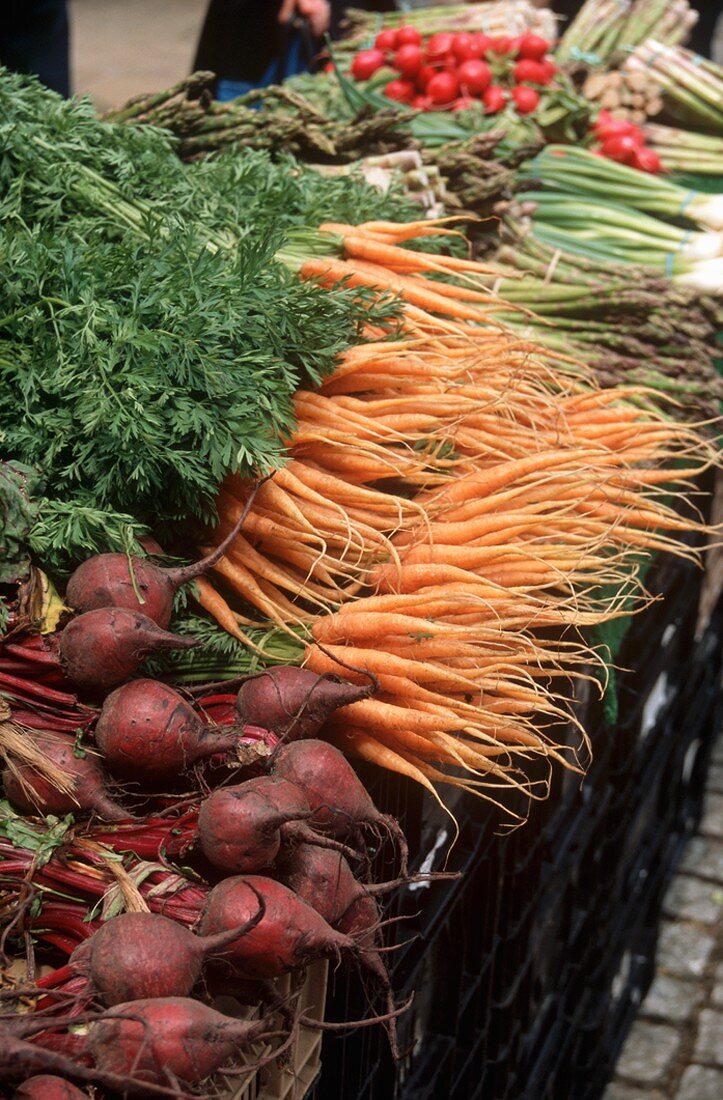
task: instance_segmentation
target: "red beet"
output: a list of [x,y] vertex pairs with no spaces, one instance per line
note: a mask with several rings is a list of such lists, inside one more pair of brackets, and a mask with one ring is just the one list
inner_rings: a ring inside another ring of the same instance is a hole
[[33,735],[34,744],[74,783],[72,791],[65,794],[29,764],[19,763],[5,769],[2,776],[5,794],[17,809],[29,814],[50,815],[76,814],[80,810],[93,811],[106,820],[117,821],[129,819],[131,815],[121,806],[114,802],[107,792],[102,768],[96,756],[86,752],[83,756],[76,755],[75,740],[69,736],[39,731]]
[[276,860],[282,847],[307,842],[338,849],[339,843],[317,833],[304,823],[313,814],[304,793],[296,785],[278,777],[262,776],[236,786],[221,788],[213,792],[201,805],[198,822],[198,831],[201,848],[211,863],[228,873],[250,873],[270,867]]
[[88,1100],[87,1094],[81,1091],[69,1082],[57,1076],[41,1074],[28,1079],[20,1085],[14,1094],[13,1100]]
[[95,730],[95,739],[111,767],[127,773],[139,773],[148,778],[162,778],[177,775],[196,761],[230,751],[238,741],[238,735],[228,727],[207,726],[180,694],[164,684],[148,679],[139,679],[122,686],[110,694],[104,702]]
[[98,1070],[156,1084],[174,1084],[176,1079],[186,1084],[198,1083],[216,1071],[237,1051],[260,1037],[268,1026],[262,1021],[247,1022],[225,1016],[196,1000],[188,998],[172,997],[138,1000],[119,1004],[108,1010],[101,1019],[89,1025],[88,1046]]
[[280,870],[280,880],[323,917],[330,925],[335,926],[359,895],[365,894],[364,888],[355,878],[347,861],[340,853],[308,844],[301,844],[293,851]]
[[89,690],[108,690],[117,686],[135,673],[144,658],[153,653],[166,650],[191,648],[198,644],[194,639],[171,634],[161,629],[149,618],[137,612],[121,608],[104,608],[84,613],[73,619],[59,635],[59,657],[64,670],[73,682]]
[[229,877],[213,888],[209,895],[201,923],[201,930],[204,935],[216,933],[242,925],[253,915],[258,905],[255,890],[265,903],[266,910],[259,924],[246,935],[230,944],[224,953],[243,978],[267,979],[306,965],[317,959],[336,956],[342,951],[356,953],[355,941],[334,931],[320,915],[281,883],[264,876]]
[[284,740],[293,740],[315,736],[323,724],[336,709],[368,697],[373,691],[371,684],[363,686],[352,684],[328,675],[319,675],[309,670],[290,666],[273,666],[245,682],[238,693],[237,710],[241,721],[246,724],[260,726],[274,731]]
[[188,996],[200,977],[205,957],[246,933],[263,918],[264,906],[257,900],[256,909],[244,926],[213,936],[199,937],[183,926],[161,915],[145,912],[124,913],[106,922],[86,941],[74,951],[69,961],[71,968],[87,976],[94,992],[104,1004],[111,1006],[124,1002],[148,998]]
[[175,592],[187,582],[209,570],[222,557],[239,532],[249,510],[245,508],[235,525],[215,550],[197,562],[183,567],[163,568],[143,558],[131,557],[121,553],[97,554],[81,564],[70,577],[66,591],[66,601],[75,611],[82,612],[109,607],[119,607],[142,613],[165,630],[171,619]]
[[305,740],[281,746],[274,759],[275,774],[296,784],[303,790],[314,813],[311,822],[331,830],[337,836],[347,836],[354,833],[362,825],[380,827],[393,835],[399,848],[401,874],[406,876],[408,864],[408,848],[401,827],[391,816],[382,814],[376,807],[351,766],[341,752],[326,742],[318,740]]

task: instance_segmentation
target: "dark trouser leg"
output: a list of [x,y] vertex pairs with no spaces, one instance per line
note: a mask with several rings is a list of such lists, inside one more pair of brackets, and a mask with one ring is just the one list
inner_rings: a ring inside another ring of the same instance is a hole
[[69,58],[69,30],[66,0],[4,0],[0,14],[0,63],[13,71],[37,75],[46,86],[65,96],[70,95]]

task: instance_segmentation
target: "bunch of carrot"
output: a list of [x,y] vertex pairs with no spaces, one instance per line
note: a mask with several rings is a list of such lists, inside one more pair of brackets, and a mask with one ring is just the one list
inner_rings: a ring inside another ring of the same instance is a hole
[[[461,258],[434,256],[400,247],[409,237],[450,232],[437,224],[324,226],[339,237],[346,259],[314,259],[301,267],[305,277],[395,291],[406,301],[403,329],[396,340],[378,339],[350,349],[325,385],[296,395],[297,430],[289,442],[290,462],[257,492],[244,533],[215,569],[248,610],[306,638],[306,666],[360,681],[373,675],[381,688],[374,697],[344,708],[329,728],[343,748],[433,788],[440,782],[462,785],[497,801],[500,787],[542,797],[547,783],[529,778],[519,764],[533,756],[579,768],[586,743],[583,730],[579,748],[556,743],[554,726],[569,716],[554,677],[587,678],[602,656],[588,649],[577,630],[628,613],[630,597],[646,602],[636,574],[641,553],[658,549],[695,556],[680,536],[706,527],[665,503],[665,493],[682,493],[715,457],[711,447],[692,429],[635,405],[639,390],[598,390],[584,375],[561,377],[534,357],[535,347],[513,337],[489,320],[499,302],[480,286],[485,267]],[[219,541],[237,519],[251,487],[231,478],[219,496]],[[244,619],[207,583],[200,599],[229,630],[243,637]]]

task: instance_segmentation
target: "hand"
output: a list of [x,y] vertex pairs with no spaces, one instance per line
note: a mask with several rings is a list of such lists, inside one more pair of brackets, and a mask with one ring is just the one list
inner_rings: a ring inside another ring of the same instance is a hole
[[329,28],[330,20],[330,5],[328,0],[283,0],[278,16],[279,23],[288,23],[296,12],[306,17],[309,21],[314,38],[321,38]]

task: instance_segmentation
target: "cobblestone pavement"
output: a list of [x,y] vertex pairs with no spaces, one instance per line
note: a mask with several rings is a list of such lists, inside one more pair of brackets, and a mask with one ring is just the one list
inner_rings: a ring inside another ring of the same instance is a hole
[[605,1092],[604,1100],[723,1100],[723,732],[718,734],[708,779],[702,819],[698,834],[690,842],[664,901],[655,977],[622,1050],[615,1077]]

